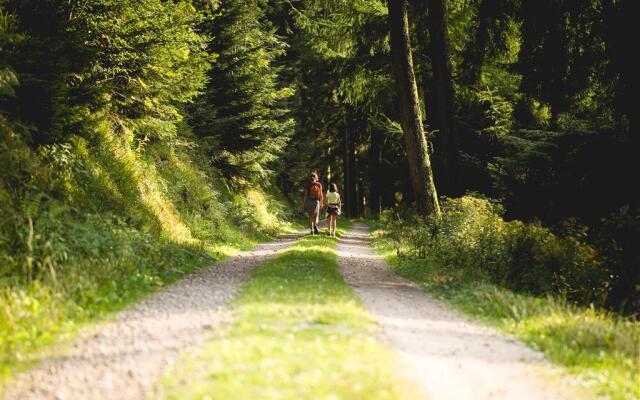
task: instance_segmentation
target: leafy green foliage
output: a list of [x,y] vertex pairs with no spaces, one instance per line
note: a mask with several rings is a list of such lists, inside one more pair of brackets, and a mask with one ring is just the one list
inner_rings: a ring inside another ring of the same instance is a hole
[[14,71],[7,67],[0,70],[0,95],[13,95],[14,93],[13,87],[18,85],[18,81]]
[[284,209],[275,198],[254,187],[231,191],[221,174],[210,166],[204,147],[185,124],[185,107],[205,86],[212,55],[206,47],[211,38],[197,29],[210,16],[195,9],[189,1],[19,1],[0,1],[0,186],[0,374],[5,377],[37,360],[37,351],[73,331],[80,322],[90,321],[120,307],[198,267],[249,246],[281,230]]
[[143,155],[133,153],[123,143],[104,140],[100,146],[90,148],[86,140],[76,137],[68,143],[44,146],[35,154],[6,124],[1,126],[0,162],[9,167],[0,177],[0,280],[0,350],[2,357],[0,373],[4,377],[37,361],[37,351],[76,330],[78,324],[98,318],[127,304],[199,267],[248,247],[281,230],[284,208],[274,199],[254,189],[244,194],[230,192],[215,170],[211,170],[204,154],[185,139],[171,144],[151,143]]
[[601,70],[604,55],[602,38],[598,36],[600,23],[598,2],[588,0],[575,2],[565,1],[522,1],[522,47],[518,67],[523,77],[523,91],[551,105],[552,112],[556,116],[560,113],[570,111],[573,96],[586,89]]
[[558,237],[538,224],[525,224],[519,221],[505,222],[501,216],[502,211],[499,206],[483,199],[466,196],[458,199],[450,199],[443,202],[443,218],[429,220],[425,227],[416,221],[408,224],[404,219],[396,219],[389,236],[396,240],[398,256],[416,257],[426,259],[451,271],[455,275],[469,275],[481,277],[514,290],[538,295],[552,293],[563,296],[577,303],[604,306],[607,297],[610,280],[595,250],[581,241],[579,236]]
[[190,101],[204,86],[209,55],[205,51],[206,37],[196,32],[195,27],[201,20],[201,16],[189,2],[163,2],[158,0],[90,2],[82,6],[71,29],[82,34],[84,47],[90,61],[87,69],[71,77],[83,95],[102,100],[111,113],[116,115],[140,137],[159,138],[176,135],[176,123],[183,119],[179,106]]
[[100,120],[107,120],[114,124],[113,130],[132,129],[138,139],[171,136],[176,134],[176,123],[182,119],[179,106],[191,100],[204,85],[208,59],[204,46],[206,37],[195,32],[195,27],[202,17],[188,2],[164,2],[157,0],[131,1],[91,1],[79,3],[54,0],[42,1],[3,1],[3,6],[13,18],[12,27],[22,36],[21,40],[6,41],[1,43],[7,59],[21,82],[13,101],[2,106],[9,114],[10,120],[24,123],[31,127],[31,137],[37,144],[63,140],[71,134],[80,134],[90,138]]
[[[410,205],[413,199],[401,137],[397,132],[398,106],[391,78],[385,2],[357,0],[223,1],[155,0],[0,0],[0,321],[4,372],[77,322],[117,306],[211,259],[223,256],[277,231],[290,208],[281,205],[277,195],[265,193],[274,176],[287,197],[299,201],[300,180],[312,169],[319,169],[324,182],[345,180],[341,191],[355,212]],[[635,73],[627,38],[631,23],[630,0],[506,0],[450,0],[448,21],[455,92],[455,111],[460,153],[460,192],[476,191],[502,200],[505,218],[544,223],[505,222],[500,207],[470,197],[448,201],[450,214],[441,222],[430,221],[425,229],[397,230],[399,241],[412,247],[410,260],[442,262],[450,276],[478,276],[523,292],[565,294],[569,299],[631,314],[638,312],[638,200],[634,184],[637,180],[637,109],[631,80]],[[409,9],[416,68],[425,114],[430,122],[429,77],[434,76],[423,7],[417,3]]]
[[[564,366],[589,386],[589,393],[616,399],[636,398],[640,377],[637,373],[640,357],[640,324],[637,320],[627,318],[592,307],[577,307],[560,297],[552,295],[537,297],[512,291],[488,282],[477,274],[470,273],[469,269],[444,268],[431,257],[419,258],[396,255],[397,241],[391,234],[393,226],[383,222],[375,233],[377,246],[397,273],[421,285],[432,294],[463,311],[514,335],[527,344],[544,353],[547,358]],[[482,265],[475,264],[475,269],[483,269]]]

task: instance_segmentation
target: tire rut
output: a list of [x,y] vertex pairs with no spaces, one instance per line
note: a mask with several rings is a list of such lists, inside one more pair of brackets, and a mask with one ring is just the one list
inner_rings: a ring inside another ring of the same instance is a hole
[[2,398],[8,400],[56,399],[61,400],[91,399],[110,400],[130,400],[144,398],[152,389],[154,384],[173,363],[182,352],[202,343],[209,332],[230,319],[231,311],[228,302],[249,277],[252,269],[277,255],[291,246],[303,233],[280,238],[195,272],[166,288],[148,297],[125,311],[118,313],[112,321],[99,324],[84,331],[73,342],[70,349],[64,355],[46,357],[34,368],[17,376],[8,383]]
[[416,382],[422,389],[425,397],[433,400],[446,399],[568,399],[577,398],[569,378],[565,376],[546,362],[542,354],[527,347],[515,339],[464,317],[433,298],[417,285],[393,274],[388,265],[371,247],[368,226],[356,223],[350,232],[343,236],[338,244],[339,268],[344,278],[359,296],[366,308],[380,324],[382,340],[398,350],[406,379]]

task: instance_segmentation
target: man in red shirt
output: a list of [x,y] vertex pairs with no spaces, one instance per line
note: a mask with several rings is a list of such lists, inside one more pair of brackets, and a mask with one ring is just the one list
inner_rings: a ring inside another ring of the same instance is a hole
[[318,234],[318,229],[317,224],[320,210],[323,208],[323,190],[322,185],[319,181],[318,173],[314,171],[310,174],[309,181],[305,186],[303,205],[304,210],[308,213],[311,232],[311,234]]

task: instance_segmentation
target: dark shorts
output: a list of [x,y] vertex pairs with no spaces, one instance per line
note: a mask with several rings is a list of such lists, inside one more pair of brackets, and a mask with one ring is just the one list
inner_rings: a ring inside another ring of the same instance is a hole
[[313,199],[307,198],[303,206],[304,210],[309,214],[314,214],[319,213],[320,209],[320,203],[319,199]]
[[327,206],[327,213],[328,215],[339,216],[340,214],[340,207],[336,205],[331,205]]

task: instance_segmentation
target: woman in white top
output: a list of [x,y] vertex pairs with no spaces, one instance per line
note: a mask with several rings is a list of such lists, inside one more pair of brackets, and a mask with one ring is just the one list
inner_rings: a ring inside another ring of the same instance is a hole
[[327,207],[327,212],[329,231],[329,236],[335,236],[336,228],[337,216],[340,215],[341,203],[340,196],[337,191],[337,187],[335,183],[331,183],[329,186],[329,189],[325,197],[325,203]]

